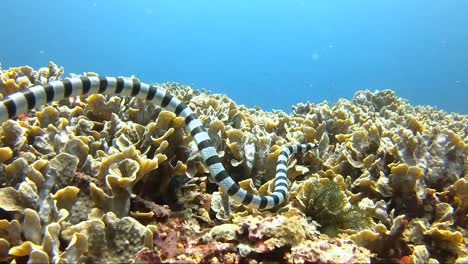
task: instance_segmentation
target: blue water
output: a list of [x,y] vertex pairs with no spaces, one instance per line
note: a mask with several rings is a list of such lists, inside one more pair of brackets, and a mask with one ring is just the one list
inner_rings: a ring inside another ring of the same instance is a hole
[[340,98],[352,98],[354,92],[364,89],[392,89],[415,104],[431,105],[447,111],[468,114],[468,1],[464,0],[330,0],[324,1],[302,0],[230,0],[141,0],[135,1],[105,0],[1,0],[0,60],[3,68],[22,65],[30,65],[36,68],[47,65],[49,59],[64,67],[66,72],[81,73],[89,70],[110,76],[136,76],[146,82],[159,82],[174,81],[228,95],[238,103],[250,106],[258,105],[265,109],[281,109],[287,112],[298,102],[335,102]]

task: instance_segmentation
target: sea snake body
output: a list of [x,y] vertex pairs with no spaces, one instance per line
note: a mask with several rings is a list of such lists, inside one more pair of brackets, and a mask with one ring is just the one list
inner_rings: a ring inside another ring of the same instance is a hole
[[192,136],[200,152],[202,158],[215,182],[236,201],[248,206],[260,209],[270,209],[284,202],[288,192],[288,182],[286,172],[288,157],[294,153],[308,151],[318,146],[312,143],[293,145],[284,147],[279,155],[276,170],[275,191],[270,195],[264,196],[252,194],[242,188],[229,176],[221,162],[205,128],[197,116],[189,107],[174,96],[159,87],[143,83],[136,79],[107,77],[96,77],[75,77],[52,82],[42,85],[38,85],[10,95],[0,102],[0,123],[40,106],[69,97],[94,94],[103,94],[135,97],[153,102],[165,109],[185,119],[185,131]]

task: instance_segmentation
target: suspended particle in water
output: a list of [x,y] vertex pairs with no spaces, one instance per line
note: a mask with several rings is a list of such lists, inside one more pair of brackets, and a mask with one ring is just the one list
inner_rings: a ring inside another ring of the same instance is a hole
[[316,52],[312,53],[312,57],[311,55],[312,59],[312,60],[317,61],[320,57],[320,55]]
[[144,10],[146,15],[152,15],[153,14],[153,10],[150,8],[145,8]]

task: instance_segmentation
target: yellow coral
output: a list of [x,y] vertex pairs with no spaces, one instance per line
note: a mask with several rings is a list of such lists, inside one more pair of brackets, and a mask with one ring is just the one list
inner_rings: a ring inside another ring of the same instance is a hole
[[2,163],[12,158],[13,156],[13,152],[10,147],[0,147],[0,162]]
[[390,186],[393,188],[394,192],[398,192],[407,195],[415,194],[415,192],[419,196],[423,195],[424,191],[423,187],[420,185],[418,185],[419,181],[423,176],[424,172],[421,168],[414,166],[409,166],[406,164],[390,164],[391,172],[389,176],[390,180]]
[[423,124],[418,120],[414,117],[410,116],[409,118],[408,116],[408,127],[415,133],[419,132],[420,133],[424,132],[425,128],[424,124]]

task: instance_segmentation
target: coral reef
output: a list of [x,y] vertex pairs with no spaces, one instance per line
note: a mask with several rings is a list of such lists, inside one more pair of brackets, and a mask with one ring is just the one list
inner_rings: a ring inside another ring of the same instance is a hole
[[34,71],[33,67],[26,66],[10,68],[6,70],[2,70],[0,66],[0,99],[7,95],[11,94],[19,90],[22,90],[33,85],[41,84],[45,84],[51,81],[59,79],[63,75],[64,71],[63,67],[58,67],[54,62],[49,62],[48,67],[44,67],[39,69],[38,71]]
[[[297,104],[290,115],[280,111],[267,112],[238,105],[226,96],[200,91],[176,83],[160,84],[192,108],[205,127],[226,170],[245,189],[257,194],[270,195],[275,185],[275,166],[283,145],[310,142],[319,144],[316,150],[292,156],[285,170],[291,187],[285,202],[273,210],[263,211],[244,206],[231,200],[213,183],[190,135],[184,132],[184,120],[151,103],[133,98],[97,95],[67,99],[31,111],[0,125],[0,262],[130,262],[140,263],[179,262],[189,263],[210,262],[236,263],[241,262],[344,263],[464,263],[468,257],[468,176],[467,172],[468,136],[468,117],[454,113],[450,114],[430,107],[415,107],[389,90],[376,92],[358,91],[352,101],[341,100],[334,104]],[[0,70],[0,98],[22,89],[61,78],[64,69],[52,63],[38,71],[26,66]]]

